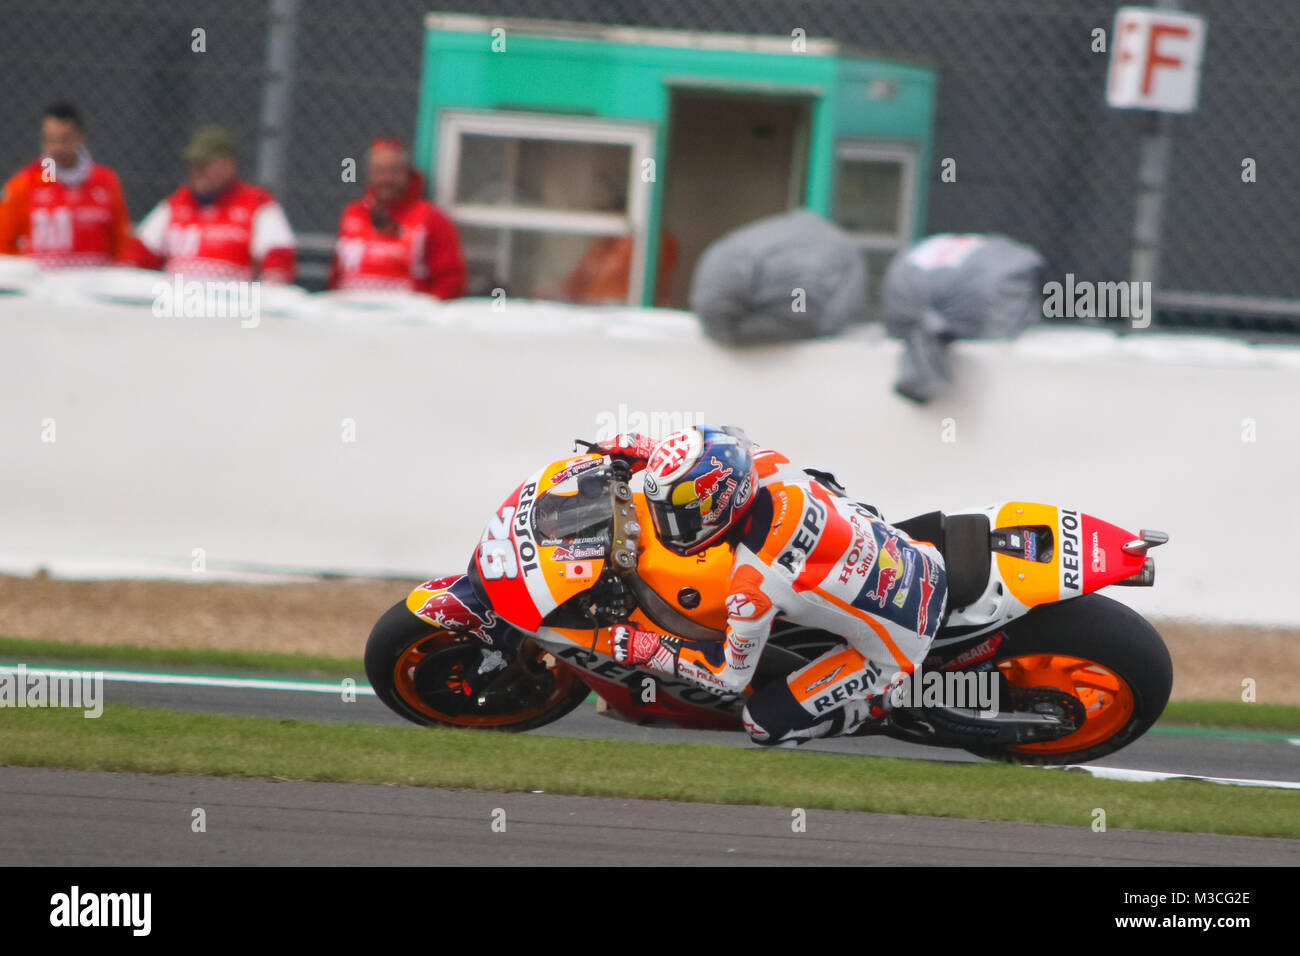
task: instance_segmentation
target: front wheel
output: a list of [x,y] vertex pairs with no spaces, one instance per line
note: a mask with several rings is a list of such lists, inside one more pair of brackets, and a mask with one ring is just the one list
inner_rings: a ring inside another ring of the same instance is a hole
[[364,660],[367,677],[377,696],[392,710],[414,723],[520,731],[541,727],[569,713],[586,699],[590,691],[570,668],[557,665],[553,657],[525,637],[516,660],[486,686],[472,692],[468,680],[480,664],[482,643],[470,634],[438,627],[412,614],[403,600],[392,607],[376,624],[366,644]]
[[1163,712],[1172,689],[1172,665],[1167,648],[1155,628],[1129,607],[1099,594],[1089,594],[1057,604],[1044,605],[1009,625],[994,661],[1010,684],[1022,688],[1049,687],[1074,695],[1084,705],[1085,723],[1073,732],[1056,740],[986,749],[970,748],[970,752],[985,758],[1027,764],[1056,764],[1089,762],[1119,750],[1144,734]]

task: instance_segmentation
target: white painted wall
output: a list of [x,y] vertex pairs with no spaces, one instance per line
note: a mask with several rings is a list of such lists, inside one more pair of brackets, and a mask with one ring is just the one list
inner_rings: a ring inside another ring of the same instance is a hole
[[[1014,498],[1067,503],[1134,530],[1142,526],[1168,531],[1172,542],[1156,551],[1157,587],[1111,590],[1117,598],[1154,615],[1300,625],[1296,607],[1297,473],[1300,455],[1300,350],[1198,338],[1039,330],[1012,344],[966,344],[957,347],[959,386],[947,399],[919,409],[892,395],[897,346],[868,332],[832,341],[731,351],[701,338],[690,315],[670,312],[576,309],[517,301],[496,312],[488,302],[417,303],[372,313],[334,306],[321,296],[283,307],[311,318],[264,318],[252,329],[234,320],[154,318],[147,307],[99,304],[83,293],[44,289],[33,279],[29,296],[0,296],[0,571],[93,575],[189,573],[193,548],[204,549],[209,570],[291,569],[422,575],[463,569],[489,514],[525,475],[625,412],[681,412],[744,426],[755,439],[805,464],[827,467],[856,495],[893,518]],[[146,278],[123,272],[115,279],[128,299]],[[356,442],[342,441],[343,419],[355,420]],[[42,442],[42,422],[53,419],[57,441]],[[1254,420],[1255,442],[1242,441],[1245,419]],[[954,422],[956,442],[941,440],[947,418]]]

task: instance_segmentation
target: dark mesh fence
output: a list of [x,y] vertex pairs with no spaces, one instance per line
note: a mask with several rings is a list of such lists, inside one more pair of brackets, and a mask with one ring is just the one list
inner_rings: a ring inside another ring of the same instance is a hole
[[[871,53],[926,60],[940,70],[935,157],[957,160],[957,183],[932,182],[926,231],[1004,232],[1043,251],[1051,275],[1103,281],[1129,277],[1139,140],[1150,120],[1145,113],[1110,110],[1103,101],[1108,54],[1091,52],[1093,29],[1110,31],[1117,3],[1092,0],[546,0],[460,0],[455,12],[787,36],[795,27]],[[267,64],[267,33],[278,14],[276,0],[0,0],[0,47],[5,85],[0,97],[0,169],[7,175],[36,155],[39,112],[50,99],[72,98],[89,118],[92,153],[119,170],[136,220],[182,179],[180,149],[194,124],[224,123],[241,136],[246,174],[255,173]],[[1177,295],[1160,318],[1176,322],[1300,330],[1300,270],[1294,267],[1300,187],[1293,160],[1300,141],[1300,4],[1270,0],[1207,0],[1186,6],[1209,20],[1199,112],[1172,118],[1173,160],[1165,213],[1160,288]],[[413,136],[426,0],[299,0],[296,22],[291,107],[285,124],[287,177],[278,193],[299,233],[331,233],[343,204],[361,187],[341,182],[339,164],[379,135]],[[1242,160],[1256,162],[1257,182],[1242,183]],[[205,30],[206,52],[192,51],[194,29]]]

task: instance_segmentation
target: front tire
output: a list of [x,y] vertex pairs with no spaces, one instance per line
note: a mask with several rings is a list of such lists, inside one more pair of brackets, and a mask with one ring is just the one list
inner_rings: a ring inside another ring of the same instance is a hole
[[479,662],[481,644],[472,634],[440,628],[414,615],[401,600],[380,618],[367,641],[364,658],[367,678],[381,701],[401,716],[417,724],[523,731],[549,724],[569,713],[587,698],[589,691],[571,668],[558,665],[534,643],[526,640],[520,647],[520,659],[532,677],[521,684],[520,692],[503,701],[497,694],[484,704],[464,684],[465,670]]
[[1082,700],[1087,714],[1084,724],[1069,735],[1050,741],[981,750],[970,748],[969,752],[988,759],[1037,765],[1087,762],[1114,753],[1142,736],[1162,714],[1172,690],[1172,665],[1166,645],[1151,624],[1127,606],[1095,592],[1057,604],[1043,605],[1003,629],[1006,636],[993,660],[1011,684],[1024,687],[1047,686],[1068,692]]

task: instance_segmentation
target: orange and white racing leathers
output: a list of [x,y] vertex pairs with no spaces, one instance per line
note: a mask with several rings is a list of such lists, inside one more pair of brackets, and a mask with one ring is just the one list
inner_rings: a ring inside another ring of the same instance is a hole
[[713,687],[739,693],[750,683],[776,617],[843,636],[847,642],[754,694],[745,709],[744,726],[755,743],[774,744],[849,733],[882,711],[871,702],[918,668],[940,624],[948,592],[943,559],[933,544],[915,541],[860,504],[829,490],[773,451],[761,451],[755,457],[760,489],[740,527],[728,592],[726,637],[719,654],[717,646],[663,639],[645,665]]

